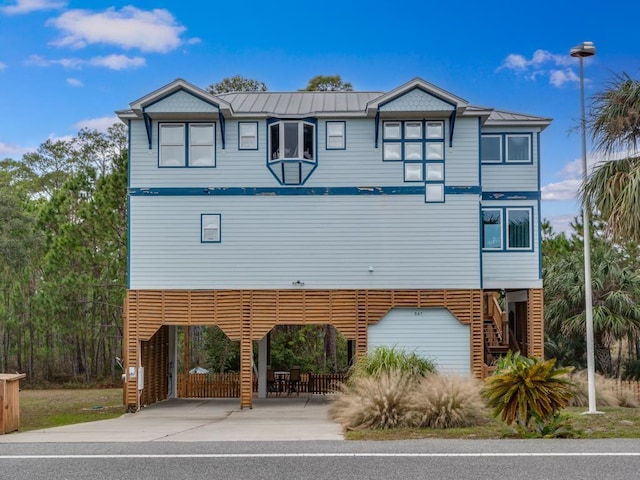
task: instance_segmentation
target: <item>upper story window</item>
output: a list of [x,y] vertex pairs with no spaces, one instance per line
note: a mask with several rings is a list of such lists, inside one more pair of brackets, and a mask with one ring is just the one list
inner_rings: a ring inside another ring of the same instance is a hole
[[238,125],[238,146],[239,150],[258,150],[258,122],[239,122]]
[[270,125],[270,160],[297,159],[304,159],[313,161],[315,157],[315,125],[301,121],[281,121]]
[[276,120],[268,125],[268,150],[269,154],[268,161],[268,167],[282,185],[302,185],[316,167],[316,125],[314,120]]
[[444,161],[444,121],[419,121],[384,121],[383,126],[383,160],[390,161],[423,161],[427,160]]
[[483,134],[481,137],[481,161],[484,163],[532,163],[532,134]]
[[326,121],[326,149],[330,150],[333,149],[338,149],[338,150],[346,148],[346,140],[345,142],[346,135],[345,128],[346,130],[345,121]]
[[[519,250],[528,251],[532,251],[532,208],[527,208],[495,207],[495,208],[482,208],[482,242],[483,250],[504,250],[515,251]],[[504,222],[506,217],[506,229]]]
[[160,123],[159,128],[159,167],[215,167],[215,123]]

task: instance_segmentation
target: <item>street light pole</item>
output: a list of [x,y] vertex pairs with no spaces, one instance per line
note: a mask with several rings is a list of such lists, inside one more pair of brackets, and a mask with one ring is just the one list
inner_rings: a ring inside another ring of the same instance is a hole
[[[588,400],[589,410],[584,413],[591,414],[599,413],[596,409],[595,372],[594,339],[591,268],[590,247],[590,219],[587,199],[583,203],[583,226],[584,248],[584,273],[586,332],[587,354],[588,392]],[[586,128],[584,82],[584,58],[595,55],[595,47],[592,42],[585,42],[571,49],[570,56],[579,58],[580,72],[581,114],[582,167],[582,173],[583,187],[586,183],[588,176],[586,146]]]

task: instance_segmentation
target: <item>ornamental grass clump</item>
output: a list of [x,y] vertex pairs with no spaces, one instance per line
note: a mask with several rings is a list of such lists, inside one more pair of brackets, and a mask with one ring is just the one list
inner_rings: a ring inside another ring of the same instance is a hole
[[409,394],[415,382],[413,378],[405,373],[398,370],[382,372],[377,376],[354,377],[349,384],[341,386],[342,394],[335,399],[329,409],[329,416],[332,420],[340,423],[347,429],[385,429],[401,426],[409,406]]
[[[595,374],[596,404],[600,406],[619,407],[636,408],[640,405],[634,391],[624,382],[619,382],[615,379],[605,377],[599,374]],[[586,369],[571,374],[571,379],[575,386],[574,391],[574,395],[570,401],[569,406],[588,407],[588,381]]]
[[473,379],[454,376],[428,375],[417,382],[409,397],[409,410],[406,420],[407,425],[411,426],[443,429],[450,428],[476,426],[487,422],[485,407],[480,395],[480,383]]
[[486,379],[481,394],[489,407],[493,408],[493,415],[509,425],[514,425],[521,436],[529,436],[542,429],[540,425],[550,425],[558,421],[560,410],[567,406],[574,393],[573,384],[568,377],[573,367],[555,368],[555,359],[545,361],[537,358],[530,358],[509,352],[498,364],[494,375]]
[[371,377],[377,377],[384,373],[389,373],[393,371],[402,372],[411,377],[423,377],[431,373],[436,373],[436,367],[434,362],[418,355],[414,352],[410,353],[394,347],[387,347],[379,346],[360,359],[350,368],[348,379],[353,380],[358,378]]

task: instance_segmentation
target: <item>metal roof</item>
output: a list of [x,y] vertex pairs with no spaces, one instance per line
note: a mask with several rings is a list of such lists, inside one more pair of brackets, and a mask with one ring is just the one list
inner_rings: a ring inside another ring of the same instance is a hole
[[297,116],[340,113],[364,113],[368,102],[381,96],[384,92],[236,92],[215,95],[216,97],[228,102],[231,106],[234,113],[245,114],[269,114],[277,116]]

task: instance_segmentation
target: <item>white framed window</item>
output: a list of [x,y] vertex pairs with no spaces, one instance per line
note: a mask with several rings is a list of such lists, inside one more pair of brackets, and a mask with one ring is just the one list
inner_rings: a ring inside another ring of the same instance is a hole
[[426,181],[444,181],[444,163],[430,163],[430,162],[426,164]]
[[159,124],[159,165],[162,167],[184,167],[186,164],[185,137],[185,124],[179,123],[173,124]]
[[404,139],[422,139],[422,122],[414,122],[406,121],[405,124],[405,132]]
[[405,142],[404,145],[404,160],[423,160],[423,155],[422,150],[423,146],[422,142]]
[[443,142],[427,142],[426,145],[426,160],[444,160],[444,146]]
[[530,207],[487,207],[482,209],[482,244],[483,250],[518,251],[533,251],[533,236],[532,225],[533,209]]
[[402,144],[398,142],[393,143],[384,143],[383,152],[383,160],[402,160]]
[[495,209],[487,208],[482,210],[482,245],[484,250],[502,250],[502,209]]
[[445,201],[444,194],[444,184],[440,183],[427,183],[425,186],[425,202],[430,203],[441,203]]
[[258,150],[258,122],[239,122],[238,126],[239,130],[238,138],[239,144],[238,146],[239,150]]
[[413,182],[417,181],[420,182],[424,180],[423,173],[423,162],[414,162],[410,163],[408,162],[404,164],[404,180],[407,182]]
[[532,247],[532,235],[531,222],[532,210],[529,208],[506,208],[507,226],[507,249],[512,250],[530,250]]
[[521,162],[523,163],[527,163],[531,162],[531,135],[517,135],[511,134],[506,136],[506,162],[515,163]]
[[221,231],[220,233],[221,215],[219,214],[201,214],[201,243],[221,243]]
[[270,161],[274,161],[288,159],[303,159],[309,161],[314,161],[315,157],[315,125],[304,121],[280,121],[270,125],[269,129],[270,133],[269,137],[270,145],[269,149],[270,155]]
[[188,165],[195,167],[211,167],[215,166],[214,144],[214,131],[213,124],[197,123],[189,124],[189,152]]
[[502,135],[481,135],[481,161],[487,163],[498,163],[502,162]]
[[426,124],[426,139],[444,139],[444,123],[441,121],[427,121]]
[[326,121],[326,149],[346,149],[346,125],[344,121]]
[[215,123],[159,123],[159,158],[158,163],[160,167],[216,167],[215,150]]
[[390,139],[401,139],[401,122],[384,122],[383,127],[383,139],[387,140]]

